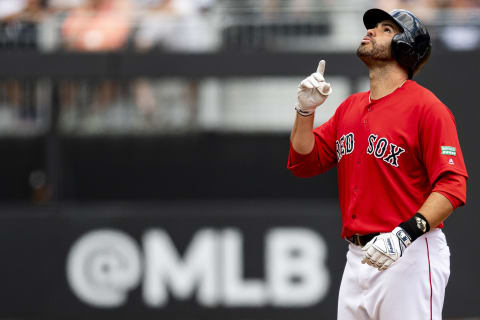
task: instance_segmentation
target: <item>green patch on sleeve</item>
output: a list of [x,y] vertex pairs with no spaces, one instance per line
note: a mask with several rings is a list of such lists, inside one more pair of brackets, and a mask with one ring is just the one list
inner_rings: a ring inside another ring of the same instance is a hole
[[441,146],[441,154],[443,155],[447,155],[456,156],[456,147],[448,146]]

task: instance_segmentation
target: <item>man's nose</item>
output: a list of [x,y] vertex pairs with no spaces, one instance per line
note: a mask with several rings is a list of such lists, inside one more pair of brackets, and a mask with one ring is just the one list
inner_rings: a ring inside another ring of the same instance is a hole
[[373,37],[377,34],[375,34],[375,29],[371,28],[373,29],[368,29],[367,32],[367,36]]

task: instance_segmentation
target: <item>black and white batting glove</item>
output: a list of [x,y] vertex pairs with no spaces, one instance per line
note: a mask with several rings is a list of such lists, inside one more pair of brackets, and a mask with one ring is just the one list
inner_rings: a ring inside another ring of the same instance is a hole
[[362,262],[376,268],[380,271],[385,270],[402,256],[406,248],[415,240],[422,235],[430,230],[429,222],[419,212],[410,219],[402,223],[391,232],[383,233],[375,237],[362,248],[364,255]]
[[321,60],[317,68],[317,71],[306,78],[299,84],[297,92],[297,103],[295,106],[296,111],[303,116],[307,116],[312,115],[315,111],[315,109],[323,103],[331,93],[332,91],[331,85],[325,81],[324,77],[325,67],[325,60]]

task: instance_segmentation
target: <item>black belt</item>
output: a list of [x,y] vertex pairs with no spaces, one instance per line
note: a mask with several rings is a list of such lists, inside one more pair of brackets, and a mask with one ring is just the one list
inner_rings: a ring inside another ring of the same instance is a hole
[[376,236],[380,234],[378,233],[370,233],[372,234],[360,235],[354,235],[351,237],[345,239],[350,242],[352,242],[351,243],[362,247],[364,246],[371,240]]

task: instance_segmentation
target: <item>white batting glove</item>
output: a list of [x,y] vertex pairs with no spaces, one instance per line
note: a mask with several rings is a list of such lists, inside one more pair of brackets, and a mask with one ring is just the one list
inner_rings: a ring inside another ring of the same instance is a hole
[[298,101],[295,107],[298,113],[304,116],[308,116],[314,113],[316,108],[322,104],[325,101],[332,91],[331,85],[325,81],[324,77],[325,65],[325,60],[321,60],[319,64],[316,72],[312,74],[301,82],[298,87],[297,93],[297,97]]
[[393,231],[386,233],[382,233],[374,238],[365,245],[362,249],[364,252],[364,257],[361,263],[366,263],[373,267],[377,268],[380,271],[386,270],[390,265],[396,261],[402,256],[404,251],[412,242],[405,230],[400,227],[396,227]]

